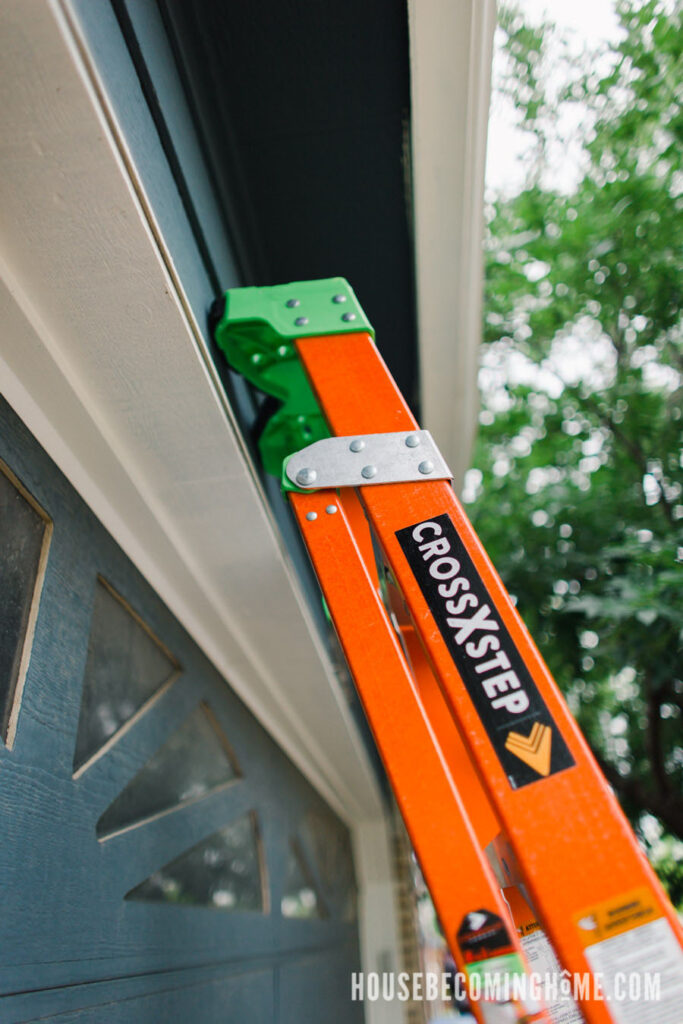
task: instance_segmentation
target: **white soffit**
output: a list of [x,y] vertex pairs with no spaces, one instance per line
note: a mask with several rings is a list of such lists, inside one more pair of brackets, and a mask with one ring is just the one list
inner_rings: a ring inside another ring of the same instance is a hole
[[348,821],[379,814],[380,797],[365,751],[238,438],[209,357],[107,101],[60,4],[6,0],[0,7],[0,210],[1,390],[58,465],[233,687],[313,783]]
[[495,0],[409,0],[411,79],[412,171],[414,206],[419,360],[423,425],[432,432],[453,472],[459,488],[471,454],[478,412],[477,363],[481,329],[483,206],[485,160],[493,37],[496,19]]

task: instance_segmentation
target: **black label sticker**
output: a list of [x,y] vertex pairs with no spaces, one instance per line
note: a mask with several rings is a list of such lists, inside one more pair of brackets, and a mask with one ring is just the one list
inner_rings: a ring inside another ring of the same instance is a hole
[[513,942],[507,929],[500,917],[484,908],[469,913],[464,917],[456,937],[459,946],[467,963],[474,963],[516,952]]
[[570,767],[575,763],[550,713],[449,516],[444,514],[398,531],[396,535],[512,787],[516,789]]

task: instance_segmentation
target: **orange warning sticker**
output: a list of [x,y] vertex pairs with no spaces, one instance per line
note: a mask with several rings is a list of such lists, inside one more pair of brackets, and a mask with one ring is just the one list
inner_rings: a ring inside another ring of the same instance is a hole
[[587,947],[653,921],[661,917],[662,913],[651,891],[647,887],[643,887],[599,903],[575,916],[575,920],[583,946]]
[[614,1024],[680,1024],[683,999],[683,951],[671,925],[647,887],[642,887],[595,905],[574,918],[584,946],[584,954],[594,978],[598,978]]

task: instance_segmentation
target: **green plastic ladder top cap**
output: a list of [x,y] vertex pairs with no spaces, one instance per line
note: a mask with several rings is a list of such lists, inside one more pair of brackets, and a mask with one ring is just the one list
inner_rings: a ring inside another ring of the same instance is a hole
[[305,337],[361,331],[374,336],[374,331],[348,282],[343,277],[272,286],[231,289],[226,292],[226,307],[216,333],[221,333],[242,324],[259,322],[267,326],[272,334],[282,341]]
[[335,278],[273,286],[230,289],[225,293],[223,310],[216,312],[215,337],[229,364],[259,390],[277,399],[281,404],[266,424],[258,442],[264,468],[269,473],[279,477],[284,457],[330,434],[293,342],[298,338],[356,332],[375,334],[351,288],[345,278]]

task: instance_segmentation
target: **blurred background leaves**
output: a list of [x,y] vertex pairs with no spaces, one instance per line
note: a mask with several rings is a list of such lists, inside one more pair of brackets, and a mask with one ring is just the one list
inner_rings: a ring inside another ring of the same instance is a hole
[[[497,89],[508,98],[519,128],[528,135],[525,184],[514,193],[488,196],[485,319],[480,379],[482,402],[477,449],[464,491],[472,519],[646,849],[678,906],[683,902],[683,407],[683,166],[683,14],[681,5],[655,0],[617,2],[621,31],[612,44],[576,52],[548,22],[532,26],[514,6],[500,11]],[[561,171],[564,155],[574,163],[569,186]]]

